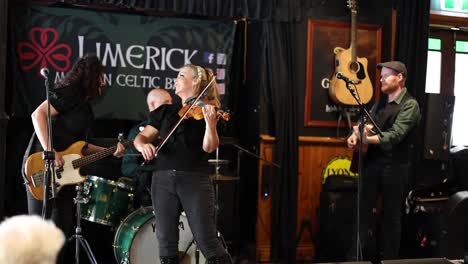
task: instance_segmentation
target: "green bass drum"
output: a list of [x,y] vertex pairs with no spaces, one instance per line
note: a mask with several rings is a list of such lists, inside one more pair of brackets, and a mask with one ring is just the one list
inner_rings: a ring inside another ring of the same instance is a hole
[[[153,213],[152,207],[143,207],[133,212],[125,218],[117,229],[114,239],[114,254],[118,264],[136,264],[159,263],[159,252],[157,238],[156,239],[155,217]],[[179,222],[179,255],[181,264],[196,263],[195,255],[196,247],[186,216],[182,212]],[[198,263],[205,263],[205,259],[200,251]]]

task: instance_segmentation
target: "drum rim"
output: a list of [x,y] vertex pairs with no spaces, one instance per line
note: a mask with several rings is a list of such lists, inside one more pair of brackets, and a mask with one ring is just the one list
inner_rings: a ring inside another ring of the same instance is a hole
[[95,217],[80,216],[82,217],[80,218],[87,220],[91,222],[102,224],[108,226],[113,226],[114,224],[110,221],[103,220],[99,218]]
[[128,191],[133,191],[133,187],[122,182],[111,180],[101,177],[93,175],[87,175],[87,178],[93,181],[96,180],[101,180],[111,185],[119,187],[123,189],[130,190]]
[[[132,212],[122,220],[115,232],[114,241],[113,240],[113,245],[114,257],[119,264],[122,260],[117,257],[117,240],[120,236],[121,230],[124,225],[122,224],[127,222],[125,221],[141,211],[145,211],[148,210],[152,213],[152,217],[155,217],[154,211],[152,207],[153,206],[144,206],[146,207],[141,207]],[[153,218],[149,218],[148,220],[144,222],[142,226],[152,219]],[[135,236],[133,236],[130,242],[131,245],[132,243],[135,238]],[[127,256],[130,257],[130,256],[131,255]]]

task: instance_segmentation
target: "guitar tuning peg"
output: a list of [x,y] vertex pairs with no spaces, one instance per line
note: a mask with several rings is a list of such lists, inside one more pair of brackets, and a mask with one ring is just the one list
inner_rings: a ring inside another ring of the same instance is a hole
[[124,140],[123,136],[124,134],[123,133],[119,133],[118,135],[118,139],[119,143],[122,143],[123,139]]

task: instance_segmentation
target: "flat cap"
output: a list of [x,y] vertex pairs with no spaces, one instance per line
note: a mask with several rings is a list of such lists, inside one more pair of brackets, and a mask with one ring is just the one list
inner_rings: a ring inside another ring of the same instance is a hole
[[389,68],[399,73],[402,73],[405,78],[407,74],[407,70],[405,64],[399,61],[387,61],[389,62],[385,62],[377,64],[377,68],[380,69],[383,67]]

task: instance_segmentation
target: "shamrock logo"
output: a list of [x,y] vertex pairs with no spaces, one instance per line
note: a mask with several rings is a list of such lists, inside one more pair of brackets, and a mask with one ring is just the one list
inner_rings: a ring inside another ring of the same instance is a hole
[[40,65],[37,71],[39,73],[41,68],[45,68],[49,65],[53,68],[58,71],[64,72],[68,70],[70,66],[71,47],[66,44],[57,44],[58,36],[57,30],[53,28],[49,28],[33,27],[29,33],[29,38],[30,42],[20,42],[17,47],[18,58],[21,69],[26,71],[31,69],[37,65],[40,64]]

